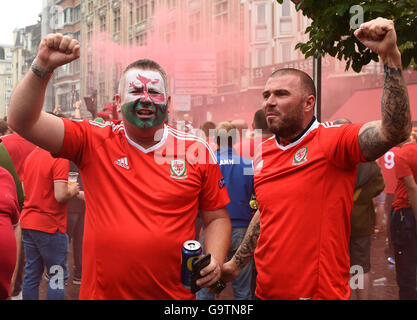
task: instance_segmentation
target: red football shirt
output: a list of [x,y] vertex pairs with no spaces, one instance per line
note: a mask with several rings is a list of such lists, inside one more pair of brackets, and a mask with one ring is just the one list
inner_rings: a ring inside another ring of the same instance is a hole
[[20,180],[24,179],[23,178],[23,168],[26,157],[34,150],[36,146],[22,137],[16,133],[13,133],[2,137],[1,139],[7,150],[14,165]]
[[[18,205],[16,186],[13,178],[11,174],[4,168],[0,166],[0,182],[1,180],[0,189],[0,218],[5,218],[6,216],[8,221],[11,221],[11,225],[16,225],[19,221],[19,203]],[[7,226],[0,221],[0,226]]]
[[348,299],[350,295],[349,281],[350,271],[348,248],[350,233],[350,219],[353,203],[353,194],[358,162],[364,160],[358,141],[359,125],[334,125],[330,123],[319,124],[316,120],[299,139],[285,146],[278,144],[274,136],[262,144],[261,152],[256,155],[254,166],[255,191],[260,211],[260,233],[255,254],[256,268],[258,272],[256,294],[260,299]]
[[381,168],[385,183],[385,187],[384,192],[388,194],[394,194],[396,187],[397,183],[397,179],[395,175],[395,152],[400,148],[396,147],[393,147],[380,158],[377,161]]
[[24,174],[23,181],[26,198],[25,197],[24,205],[21,216],[21,228],[43,231],[47,233],[66,232],[67,218],[67,203],[61,204],[56,201],[54,193],[54,182],[62,181],[68,182],[69,161],[65,159],[56,159],[52,157],[50,153],[41,148],[37,147],[26,159],[24,166]]
[[234,148],[236,151],[240,156],[241,157],[253,160],[255,156],[255,152],[256,152],[259,145],[263,142],[269,138],[261,137],[251,137],[253,138],[243,140],[243,141],[234,145]]
[[71,160],[78,165],[84,186],[86,201],[85,225],[83,249],[83,269],[80,299],[193,299],[193,295],[181,286],[181,251],[184,242],[195,238],[195,228],[194,224],[199,208],[205,210],[215,210],[225,207],[229,201],[226,188],[219,182],[222,178],[215,156],[204,140],[181,132],[169,126],[165,126],[159,143],[148,149],[144,149],[133,141],[126,135],[123,122],[110,122],[102,124],[86,120],[80,121],[63,119],[65,126],[65,136],[62,151],[60,155]]
[[0,301],[8,298],[10,294],[9,290],[12,276],[16,261],[16,240],[12,225],[16,225],[19,220],[19,206],[17,197],[16,186],[13,177],[7,170],[0,166]]
[[411,206],[408,201],[408,195],[406,187],[404,183],[401,179],[407,176],[413,176],[416,181],[417,175],[417,144],[409,142],[405,144],[400,148],[396,151],[395,156],[396,161],[395,168],[396,177],[398,180],[397,189],[396,187],[395,194],[393,203],[393,207],[396,211],[403,208],[410,208]]

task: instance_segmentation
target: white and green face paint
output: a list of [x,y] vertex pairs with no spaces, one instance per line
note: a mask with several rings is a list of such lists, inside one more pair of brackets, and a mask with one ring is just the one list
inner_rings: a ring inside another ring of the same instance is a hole
[[122,112],[126,120],[132,124],[142,129],[147,129],[155,127],[164,122],[167,114],[167,103],[168,99],[164,81],[161,74],[158,72],[153,70],[131,69],[126,72],[125,79],[126,79],[123,105],[121,106]]

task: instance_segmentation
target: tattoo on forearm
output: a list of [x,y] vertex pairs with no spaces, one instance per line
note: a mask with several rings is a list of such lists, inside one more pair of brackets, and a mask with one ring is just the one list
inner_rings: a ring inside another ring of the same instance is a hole
[[237,265],[240,269],[244,267],[250,260],[253,256],[253,254],[256,248],[257,242],[260,232],[260,222],[259,218],[252,223],[251,223],[245,236],[241,244],[234,257]]
[[373,160],[383,155],[387,150],[408,138],[411,128],[411,117],[409,101],[406,85],[402,74],[402,70],[384,65],[384,71],[385,77],[381,104],[382,122],[371,122],[364,127],[359,136],[359,140],[362,151],[366,159]]
[[389,67],[387,64],[384,66],[385,78],[382,99],[381,105],[382,107],[382,113],[383,125],[385,121],[389,127],[393,129],[387,132],[390,134],[389,139],[395,141],[398,137],[398,133],[404,135],[408,138],[409,129],[411,128],[411,116],[409,103],[409,99],[405,82],[402,74],[402,70]]

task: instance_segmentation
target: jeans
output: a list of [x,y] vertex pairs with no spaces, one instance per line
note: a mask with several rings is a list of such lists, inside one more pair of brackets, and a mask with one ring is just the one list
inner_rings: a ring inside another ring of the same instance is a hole
[[[232,281],[232,286],[235,300],[252,300],[253,296],[251,288],[252,286],[252,280],[254,264],[253,257],[250,262],[242,269],[237,278]],[[228,253],[228,260],[230,260],[233,256],[239,247],[243,239],[246,232],[247,228],[233,228],[232,231],[231,247]],[[197,292],[196,297],[197,300],[214,300],[214,295],[208,288],[203,288]]]
[[82,271],[82,247],[83,241],[84,219],[84,212],[68,212],[67,219],[67,233],[69,237],[69,241],[72,242],[73,249],[74,267],[74,278],[81,279]]
[[45,266],[46,267],[50,278],[47,291],[47,300],[65,300],[65,282],[68,277],[67,255],[69,250],[68,238],[68,234],[59,233],[51,234],[35,230],[26,229],[22,229],[22,237],[24,244],[26,257],[25,274],[23,284],[23,300],[39,300],[39,287],[42,277]]
[[395,252],[395,256],[396,278],[399,289],[399,296],[400,300],[417,300],[417,294],[416,270],[417,266],[417,245],[416,222],[411,207],[393,212],[390,221],[391,237]]

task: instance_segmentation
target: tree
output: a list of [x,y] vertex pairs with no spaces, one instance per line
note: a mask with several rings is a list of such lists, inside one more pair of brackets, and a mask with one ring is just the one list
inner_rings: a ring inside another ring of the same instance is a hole
[[[397,44],[402,54],[402,64],[404,69],[412,65],[417,67],[417,0],[374,0],[364,1],[346,0],[342,1],[338,0],[291,0],[296,6],[297,11],[302,10],[303,15],[311,19],[312,23],[304,32],[309,34],[309,40],[305,43],[298,43],[294,49],[300,49],[306,58],[315,55],[324,56],[326,53],[340,60],[345,59],[347,71],[351,66],[355,72],[360,72],[363,66],[368,64],[371,60],[379,61],[378,55],[372,52],[359,42],[353,34],[354,30],[359,27],[360,23],[368,21],[378,17],[383,17],[394,21],[397,35]],[[281,5],[284,0],[277,0]]]

